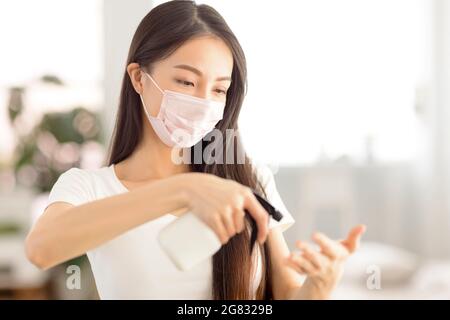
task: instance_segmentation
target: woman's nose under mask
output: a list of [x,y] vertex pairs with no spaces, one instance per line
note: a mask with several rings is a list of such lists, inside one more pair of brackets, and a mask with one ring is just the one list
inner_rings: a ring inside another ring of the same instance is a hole
[[161,106],[158,115],[155,117],[150,116],[143,99],[142,94],[140,96],[144,110],[148,120],[156,133],[163,143],[170,147],[178,147],[185,148],[193,146],[214,129],[215,125],[223,118],[225,103],[196,97],[169,90],[162,90],[154,80],[148,73],[144,72],[162,94]]

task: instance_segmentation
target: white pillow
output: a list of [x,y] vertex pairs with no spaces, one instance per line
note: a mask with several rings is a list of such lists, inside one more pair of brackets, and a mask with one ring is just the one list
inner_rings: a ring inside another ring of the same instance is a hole
[[402,284],[409,281],[420,265],[418,256],[406,250],[393,246],[375,242],[362,242],[360,248],[346,261],[343,281],[357,282],[365,286],[369,277],[379,271],[381,286],[386,286]]

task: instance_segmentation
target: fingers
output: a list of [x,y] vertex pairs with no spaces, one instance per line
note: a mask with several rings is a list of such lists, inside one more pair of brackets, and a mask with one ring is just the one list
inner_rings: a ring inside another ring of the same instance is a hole
[[293,269],[302,274],[312,275],[316,273],[318,271],[316,267],[307,259],[299,253],[297,252],[292,252],[288,257],[287,261],[289,266],[291,266]]
[[224,244],[229,241],[229,239],[238,233],[242,232],[245,228],[245,209],[247,209],[249,213],[254,218],[258,228],[258,237],[257,239],[259,243],[263,243],[266,239],[268,234],[268,223],[269,215],[257,200],[250,190],[249,194],[245,188],[244,191],[238,196],[234,198],[234,200],[224,208],[223,204],[223,200],[214,202],[213,207],[217,208],[217,212],[211,220],[213,220],[212,225],[219,237],[220,241]]
[[229,211],[222,215],[221,214],[222,222],[229,238],[230,238],[236,234],[235,225],[235,223],[233,217],[233,212]]
[[366,230],[366,226],[364,225],[359,225],[353,228],[352,228],[347,237],[347,238],[341,241],[341,244],[345,246],[349,252],[350,253],[352,253],[357,250],[360,244],[360,240],[362,236]]
[[258,230],[258,239],[259,243],[265,242],[267,238],[269,228],[268,227],[269,220],[269,216],[265,209],[261,205],[256,199],[253,193],[249,192],[245,199],[244,206],[249,212],[255,220],[257,224]]
[[237,209],[235,210],[226,212],[219,216],[221,220],[219,224],[219,229],[218,233],[222,234],[220,238],[223,244],[229,241],[229,239],[238,233],[243,232],[245,225],[244,217],[245,219],[245,211]]
[[236,232],[239,233],[243,231],[245,226],[244,220],[245,216],[245,212],[242,210],[236,210],[234,213],[233,218],[234,216],[234,223]]
[[229,238],[229,236],[224,224],[220,216],[218,214],[215,218],[215,219],[212,226],[219,238],[221,243],[224,244],[228,242]]
[[292,252],[286,259],[287,265],[289,266],[301,274],[305,274],[314,279],[327,279],[331,281],[339,278],[339,272],[342,272],[342,262],[349,256],[349,251],[341,242],[347,242],[352,246],[358,244],[361,236],[365,230],[365,226],[357,226],[351,230],[346,240],[340,242],[338,241],[332,240],[325,235],[319,232],[315,233],[312,237],[315,243],[319,245],[320,249],[320,252],[307,243],[300,240],[296,241],[296,245],[302,252]]
[[323,253],[331,259],[334,260],[345,258],[349,253],[343,245],[338,242],[332,240],[322,233],[318,232],[312,236],[313,241],[317,243],[320,247]]
[[293,252],[288,256],[287,261],[288,265],[298,272],[304,274],[311,276],[313,276],[325,269],[326,261],[327,258],[320,253],[315,250],[308,244],[301,241],[296,242],[297,247],[302,251],[300,252]]
[[323,259],[324,258],[320,253],[315,250],[308,244],[298,240],[296,244],[299,249],[303,251],[303,253],[304,257],[310,261],[317,269],[321,269],[324,262]]
[[242,232],[245,226],[245,221],[244,223],[245,216],[245,212],[242,210],[235,208],[237,209],[228,209],[230,210],[224,212],[221,216],[221,221],[227,234],[228,238],[228,240],[232,237],[238,233]]

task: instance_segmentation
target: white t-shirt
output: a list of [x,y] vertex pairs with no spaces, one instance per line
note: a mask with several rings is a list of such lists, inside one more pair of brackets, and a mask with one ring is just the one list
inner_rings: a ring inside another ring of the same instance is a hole
[[[109,241],[86,252],[95,280],[100,299],[212,299],[211,293],[212,283],[212,257],[187,271],[179,271],[160,247],[157,241],[157,235],[162,228],[177,218],[175,215],[167,214],[132,229]],[[72,168],[62,174],[54,185],[49,195],[48,204],[59,201],[66,202],[76,206],[88,202],[129,191],[117,178],[113,165],[91,170]],[[279,222],[271,218],[269,224],[270,228],[280,225],[283,232],[290,227],[295,221],[284,205],[277,191],[272,173],[269,168],[257,165],[257,173],[265,187],[268,199],[283,215],[283,219]],[[258,252],[257,266],[252,287],[254,295],[261,280],[261,256]]]

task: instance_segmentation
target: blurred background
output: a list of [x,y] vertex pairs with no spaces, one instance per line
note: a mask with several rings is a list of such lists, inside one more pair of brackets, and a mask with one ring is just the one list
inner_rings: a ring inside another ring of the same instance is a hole
[[[248,61],[249,89],[240,118],[240,126],[246,148],[253,159],[271,165],[280,194],[297,222],[284,234],[292,250],[296,239],[309,239],[313,231],[319,230],[335,238],[344,237],[353,224],[364,223],[368,226],[361,249],[348,261],[343,280],[334,295],[334,299],[450,299],[450,0],[293,0],[264,1],[210,0],[196,2],[210,4],[222,14],[241,42]],[[87,259],[82,256],[44,272],[27,262],[22,244],[30,226],[45,206],[49,191],[60,174],[72,167],[93,168],[102,166],[112,130],[128,48],[137,25],[152,7],[165,1],[76,0],[2,0],[0,7],[0,299],[98,299]],[[78,265],[82,273],[81,289],[67,287],[68,265]]]

